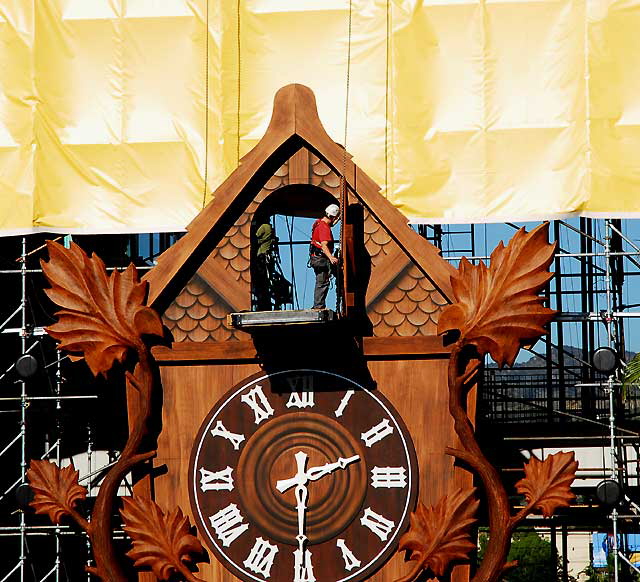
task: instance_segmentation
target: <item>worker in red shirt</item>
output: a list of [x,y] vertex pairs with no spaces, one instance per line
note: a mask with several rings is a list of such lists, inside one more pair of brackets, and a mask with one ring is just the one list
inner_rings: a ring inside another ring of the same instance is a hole
[[315,221],[312,228],[310,250],[309,266],[313,268],[316,276],[314,295],[314,302],[313,309],[326,309],[326,298],[330,283],[331,267],[338,264],[338,258],[333,255],[333,248],[334,242],[331,227],[339,221],[339,207],[335,204],[330,204],[326,209],[323,217]]

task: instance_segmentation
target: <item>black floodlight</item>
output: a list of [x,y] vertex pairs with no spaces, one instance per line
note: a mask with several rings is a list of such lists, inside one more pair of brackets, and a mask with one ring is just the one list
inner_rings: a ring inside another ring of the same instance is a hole
[[617,481],[609,479],[605,479],[596,486],[596,498],[601,505],[610,507],[616,505],[622,498],[622,490]]
[[600,372],[606,374],[610,374],[615,370],[618,365],[618,357],[616,351],[608,347],[600,347],[595,350],[592,357],[592,362],[595,369]]
[[16,488],[15,495],[18,506],[21,510],[25,510],[30,509],[30,503],[34,498],[34,493],[30,486],[26,483],[22,483]]
[[34,356],[26,354],[19,358],[16,362],[15,366],[17,374],[22,378],[25,379],[32,377],[36,373],[38,369],[38,362]]

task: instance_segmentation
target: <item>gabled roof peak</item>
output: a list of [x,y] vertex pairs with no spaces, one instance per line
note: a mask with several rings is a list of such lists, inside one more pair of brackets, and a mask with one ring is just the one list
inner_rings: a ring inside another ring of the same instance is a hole
[[354,164],[349,154],[327,134],[319,118],[314,94],[310,88],[300,84],[290,84],[278,90],[275,96],[272,116],[265,134],[256,146],[241,159],[239,165],[215,191],[212,200],[189,225],[185,236],[159,257],[157,265],[144,277],[149,283],[149,303],[161,311],[181,289],[250,203],[274,172],[300,148],[305,146],[340,175],[344,174],[347,185],[356,197],[383,226],[392,238],[445,297],[452,299],[450,277],[455,271],[451,265],[441,258],[436,248],[408,227],[406,218],[387,200],[380,194],[380,187],[363,171]]

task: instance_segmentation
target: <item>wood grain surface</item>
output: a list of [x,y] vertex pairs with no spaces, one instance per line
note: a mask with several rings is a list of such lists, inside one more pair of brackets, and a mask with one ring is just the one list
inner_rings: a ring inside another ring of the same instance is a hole
[[[447,406],[446,374],[448,361],[447,354],[440,353],[429,358],[409,360],[383,360],[369,361],[367,366],[376,387],[391,403],[401,416],[413,438],[419,466],[419,499],[426,504],[433,504],[445,493],[463,484],[470,485],[470,474],[454,467],[452,458],[444,454],[444,447],[457,445],[452,420],[446,412]],[[237,383],[260,370],[258,364],[232,364],[225,362],[207,365],[178,365],[174,362],[164,361],[160,369],[164,393],[163,412],[163,430],[158,443],[158,456],[154,463],[156,477],[152,482],[156,500],[161,506],[170,507],[178,505],[190,513],[187,475],[191,449],[202,421],[221,396]],[[397,554],[370,579],[381,582],[390,582],[404,575],[409,567],[402,556]],[[202,578],[210,582],[229,582],[237,579],[212,557],[212,563],[201,567]],[[457,567],[452,579],[462,581],[468,575],[466,567]],[[292,360],[291,368],[297,367]]]

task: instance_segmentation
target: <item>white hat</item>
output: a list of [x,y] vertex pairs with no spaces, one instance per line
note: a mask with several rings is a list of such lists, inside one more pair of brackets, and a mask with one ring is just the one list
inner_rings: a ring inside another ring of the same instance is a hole
[[337,217],[339,213],[339,206],[335,204],[330,204],[325,210],[325,214],[329,217]]

